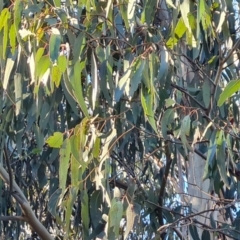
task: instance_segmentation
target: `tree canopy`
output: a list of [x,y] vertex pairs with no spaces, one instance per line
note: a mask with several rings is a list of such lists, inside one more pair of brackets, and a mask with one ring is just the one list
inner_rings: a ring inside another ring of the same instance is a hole
[[239,14],[238,1],[226,0],[207,1],[173,0],[84,0],[78,1],[42,0],[11,0],[0,3],[0,66],[1,70],[0,95],[0,146],[0,232],[2,239],[176,239],[240,239],[239,181],[240,177],[239,150],[240,140],[239,117],[240,63]]

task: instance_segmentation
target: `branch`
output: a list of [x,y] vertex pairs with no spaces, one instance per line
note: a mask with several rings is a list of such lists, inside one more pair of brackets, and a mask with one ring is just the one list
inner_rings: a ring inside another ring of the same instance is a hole
[[[48,240],[52,240],[54,239],[42,224],[36,217],[29,204],[25,196],[19,187],[13,179],[12,183],[13,191],[12,195],[20,205],[24,215],[23,217],[27,220],[26,221],[34,230],[39,236],[41,239]],[[0,179],[1,177],[3,181],[9,185],[10,184],[9,175],[0,163]]]
[[21,221],[28,222],[28,219],[26,217],[22,216],[0,216],[0,221]]
[[187,92],[187,90],[175,84],[171,83],[171,85],[172,87],[177,89],[182,92],[188,96],[196,103],[197,103],[197,106],[198,104],[201,108],[202,109],[205,111],[207,111],[207,108],[196,99],[191,95]]

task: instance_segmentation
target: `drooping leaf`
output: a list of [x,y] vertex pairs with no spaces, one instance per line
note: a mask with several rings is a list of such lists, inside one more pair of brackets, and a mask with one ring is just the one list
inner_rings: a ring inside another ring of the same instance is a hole
[[119,81],[116,88],[114,95],[114,99],[116,102],[120,102],[119,101],[123,94],[126,89],[125,89],[128,84],[128,80],[129,82],[130,80],[129,78],[131,73],[131,69],[130,67]]
[[90,116],[89,115],[85,101],[83,96],[82,85],[82,80],[81,75],[82,77],[82,71],[85,66],[86,63],[84,62],[79,62],[79,61],[75,63],[74,68],[74,77],[72,82],[71,82],[73,87],[73,91],[78,103],[81,108],[81,109],[86,117]]
[[61,149],[60,150],[60,154],[59,165],[60,163],[59,170],[59,188],[62,189],[62,195],[65,191],[67,178],[67,176],[69,165],[71,150],[70,140],[67,138],[66,138],[63,143],[63,145]]
[[89,214],[89,203],[88,194],[87,190],[83,190],[81,193],[81,214],[83,229],[83,238],[86,239],[89,235],[89,221],[90,223]]
[[210,240],[211,239],[209,231],[205,230],[202,232],[201,240]]
[[145,115],[147,118],[154,131],[157,133],[158,131],[157,132],[156,122],[154,118],[153,105],[153,92],[148,92],[142,88],[141,91],[141,101],[142,105]]
[[67,205],[67,206],[65,218],[65,239],[69,238],[70,227],[70,223],[72,214],[72,209],[77,196],[78,188],[74,187],[71,187],[69,193],[70,191],[69,195],[69,199],[68,197],[66,205]]
[[117,239],[119,236],[120,220],[121,222],[123,211],[123,206],[121,202],[122,201],[116,201],[116,199],[113,199],[111,205],[111,209],[110,207],[108,222],[109,220],[109,231],[111,231],[112,226],[113,228],[113,230],[115,239]]
[[10,55],[7,59],[6,65],[4,73],[3,86],[4,90],[6,90],[8,86],[10,76],[15,62],[17,56],[16,52],[13,56]]
[[174,33],[172,37],[170,37],[166,44],[168,48],[172,48],[171,49],[175,46],[185,33],[187,29],[187,28],[184,22],[182,16],[178,21],[178,22],[174,31]]
[[137,222],[140,212],[140,205],[136,204],[129,204],[126,211],[127,221],[126,229],[124,235],[124,239],[128,239],[127,238],[130,232],[134,227],[134,226]]
[[221,94],[220,94],[217,105],[220,107],[221,106],[222,106],[225,101],[232,96],[235,92],[239,91],[240,87],[240,80],[234,80],[230,81]]
[[168,138],[167,130],[168,132],[168,125],[171,124],[172,120],[173,122],[174,116],[174,109],[172,108],[168,109],[167,109],[162,118],[161,123],[161,128],[162,134],[165,140],[166,139]]
[[227,187],[230,188],[230,187],[227,175],[226,167],[225,163],[226,165],[225,149],[226,145],[225,141],[224,132],[221,130],[217,132],[216,137],[217,150],[216,151],[217,164],[221,178]]
[[59,87],[62,75],[62,72],[58,65],[54,65],[52,68],[51,76],[52,80],[56,87]]
[[16,112],[16,116],[18,116],[21,110],[22,102],[22,75],[20,73],[16,73],[14,76],[15,93],[15,99],[16,105],[14,106],[16,106],[15,110]]
[[206,108],[208,108],[210,103],[211,97],[211,88],[210,84],[208,80],[205,80],[202,88],[202,91],[204,103]]
[[94,111],[97,99],[98,91],[99,84],[98,83],[98,75],[97,70],[98,72],[96,61],[96,59],[93,51],[92,50],[91,61],[91,74],[92,90],[92,108]]
[[50,60],[51,60],[53,64],[57,62],[59,54],[60,47],[61,43],[61,36],[60,31],[56,28],[52,28],[51,31],[51,35],[49,43],[49,52]]
[[60,148],[62,146],[63,142],[63,133],[59,132],[54,132],[53,136],[50,136],[46,141],[47,144],[51,147],[56,148]]
[[195,225],[191,224],[189,227],[190,233],[193,239],[198,240],[200,240],[197,229]]

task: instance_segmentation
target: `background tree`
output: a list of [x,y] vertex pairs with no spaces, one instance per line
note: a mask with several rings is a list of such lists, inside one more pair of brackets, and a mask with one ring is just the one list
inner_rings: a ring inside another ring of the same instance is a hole
[[214,1],[128,0],[104,1],[67,1],[53,0],[43,1],[14,0],[0,3],[0,56],[1,78],[0,92],[1,96],[0,107],[2,111],[0,129],[1,142],[0,167],[1,186],[0,207],[0,229],[3,239],[96,239],[229,239],[240,239],[239,209],[238,205],[240,169],[239,162],[239,104],[238,97],[240,87],[239,74],[239,23],[237,3],[228,0]]

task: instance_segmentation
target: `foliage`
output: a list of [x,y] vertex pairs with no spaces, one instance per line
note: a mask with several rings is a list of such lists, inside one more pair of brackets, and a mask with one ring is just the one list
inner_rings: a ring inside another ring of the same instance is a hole
[[[30,235],[33,239],[36,233],[44,239],[93,239],[97,237],[103,239],[183,239],[187,235],[194,239],[211,239],[215,236],[240,239],[239,210],[237,206],[239,195],[239,104],[238,100],[239,82],[239,54],[238,23],[235,16],[237,9],[232,1],[187,1],[121,0],[111,1],[66,1],[54,0],[42,1],[16,0],[0,5],[0,40],[1,94],[0,107],[2,111],[0,128],[1,138],[0,172],[2,193],[0,197],[1,233],[4,238],[25,239]],[[208,200],[208,209],[196,208],[204,198]],[[197,195],[201,184],[204,195]],[[204,163],[197,169],[193,164]],[[29,224],[33,230],[28,230]]]

